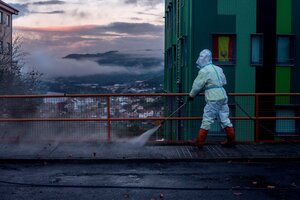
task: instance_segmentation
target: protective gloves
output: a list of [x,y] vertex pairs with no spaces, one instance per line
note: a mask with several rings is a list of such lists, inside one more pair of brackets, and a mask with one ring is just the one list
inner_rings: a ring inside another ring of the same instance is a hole
[[187,101],[193,101],[194,99],[194,97],[189,96],[187,99]]

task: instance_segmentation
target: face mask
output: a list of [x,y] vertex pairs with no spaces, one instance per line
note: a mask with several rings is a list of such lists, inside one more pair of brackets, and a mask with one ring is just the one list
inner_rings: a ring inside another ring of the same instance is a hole
[[199,57],[196,62],[197,65],[195,66],[199,69],[201,69],[203,65],[201,64],[200,57]]
[[201,68],[207,65],[208,64],[212,63],[211,60],[211,52],[209,50],[205,49],[206,50],[201,51],[198,58],[196,62],[197,66],[197,68]]

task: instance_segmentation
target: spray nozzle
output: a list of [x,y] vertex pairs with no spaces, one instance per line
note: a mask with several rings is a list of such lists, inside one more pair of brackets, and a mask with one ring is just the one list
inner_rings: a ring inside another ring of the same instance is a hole
[[159,126],[163,124],[165,121],[165,120],[161,121],[156,121],[153,123],[155,126]]

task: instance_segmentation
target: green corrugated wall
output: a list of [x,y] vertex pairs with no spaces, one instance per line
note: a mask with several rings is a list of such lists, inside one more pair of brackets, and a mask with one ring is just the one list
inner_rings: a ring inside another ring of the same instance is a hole
[[[265,71],[276,69],[276,73],[271,77],[276,78],[275,82],[271,82],[264,88],[266,92],[275,89],[276,92],[299,92],[300,85],[297,73],[299,72],[299,59],[296,59],[296,66],[269,66],[272,60],[274,55],[264,52],[264,58],[266,62],[261,66],[250,66],[251,34],[259,34],[258,29],[267,32],[262,34],[273,36],[273,31],[275,36],[275,30],[270,30],[263,25],[271,21],[270,27],[275,28],[274,17],[265,18],[264,12],[268,12],[268,4],[263,0],[166,0],[166,16],[170,17],[167,22],[165,33],[165,78],[164,85],[166,92],[189,92],[193,82],[199,70],[194,66],[199,53],[202,49],[207,48],[212,49],[212,33],[236,34],[236,65],[221,66],[227,78],[228,84],[225,88],[230,93],[248,93],[257,92],[260,86],[255,84],[264,82]],[[277,34],[295,34],[296,42],[296,52],[299,52],[300,40],[299,35],[300,31],[298,19],[300,14],[296,7],[300,6],[300,0],[274,0],[272,9],[277,3],[276,12],[276,29]],[[201,121],[184,121],[183,126],[176,122],[171,122],[167,129],[168,135],[167,139],[191,139],[196,137]],[[254,116],[254,98],[245,97],[237,98],[230,98],[230,106],[232,113],[238,116],[248,116],[236,105],[236,101],[246,111],[248,115]],[[235,125],[237,136],[237,140],[244,141],[254,140],[253,136],[254,128],[254,122],[249,120],[235,120]],[[201,116],[205,102],[203,97],[197,97],[195,101],[187,105],[182,111],[182,116]],[[179,104],[175,99],[170,99],[165,106],[169,108],[164,115],[177,108]],[[289,103],[289,98],[276,99],[276,104],[282,104]],[[178,127],[182,128],[184,135],[178,137],[179,132]],[[264,44],[274,44],[273,39]],[[265,51],[269,49],[269,45],[264,47]],[[263,22],[256,18],[263,17]],[[183,52],[185,57],[186,61],[184,61],[182,56]],[[275,15],[275,11],[271,10],[270,13]],[[182,44],[183,39],[186,46]],[[172,11],[172,15],[167,13]],[[220,129],[215,131],[220,133]]]
[[[192,45],[190,49],[191,56],[190,63],[190,72],[192,75],[189,80],[185,83],[185,88],[188,93],[191,88],[193,81],[196,77],[198,73],[198,70],[195,63],[198,57],[201,50],[205,48],[212,49],[212,33],[216,33],[220,32],[225,33],[235,33],[236,29],[235,16],[233,15],[219,15],[217,10],[218,4],[218,0],[193,0],[191,7],[192,12],[191,17],[192,22],[191,27],[191,35]],[[205,104],[203,97],[197,97],[196,100],[188,105],[188,111],[187,109],[188,116],[202,116],[204,104]],[[233,92],[234,90],[235,75],[233,66],[228,66],[223,68],[225,73],[228,77],[229,82],[226,88],[229,92]],[[198,131],[202,121],[191,121],[188,125],[190,132],[190,137],[196,137]],[[220,134],[219,126],[217,125],[211,129],[209,137],[215,134],[214,129],[216,132],[216,134]]]
[[[277,0],[277,25],[276,23],[277,29],[277,34],[291,34],[292,24],[291,18],[292,0]],[[291,88],[291,67],[287,66],[277,66],[276,69],[276,82],[275,91],[278,93],[289,93]],[[280,97],[276,98],[276,104],[280,104],[281,105],[290,103],[290,98],[288,97]]]
[[[235,70],[235,80],[234,93],[240,93],[249,92],[247,93],[255,92],[255,67],[250,66],[250,35],[256,32],[256,1],[242,0],[218,0],[218,14],[223,15],[236,15],[236,33],[237,37],[236,46],[236,53],[237,60],[235,66],[233,66]],[[240,121],[236,121],[235,124],[236,132],[236,136],[239,141],[245,140],[247,141],[254,140],[253,135],[254,127],[254,122]],[[235,97],[232,102],[235,106],[236,116],[243,116],[246,114],[238,107],[236,105],[237,102],[244,110],[246,110],[249,115],[254,116],[254,100],[253,98],[246,101]],[[232,81],[231,77],[226,74],[229,82]],[[247,127],[247,130],[244,128]]]
[[[256,6],[255,1],[249,4],[247,0],[178,0],[180,1],[170,0],[166,2],[166,11],[171,2],[174,10],[174,2],[179,3],[178,10],[181,16],[179,26],[183,27],[182,35],[187,35],[187,66],[182,66],[182,68],[178,68],[178,62],[176,69],[174,68],[167,70],[168,75],[165,75],[165,85],[168,92],[177,92],[176,81],[181,77],[181,92],[189,92],[191,88],[193,81],[197,75],[198,71],[195,65],[199,53],[202,49],[207,48],[212,49],[212,33],[222,33],[237,34],[237,55],[238,59],[236,65],[232,66],[222,66],[228,80],[228,84],[225,89],[229,92],[254,92],[255,77],[254,68],[250,67],[249,63],[250,49],[250,38],[246,36],[238,36],[242,33],[248,34],[255,32],[255,10]],[[205,103],[203,97],[199,97],[193,102],[188,104],[184,113],[187,116],[202,116],[203,108]],[[189,121],[184,124],[184,135],[183,139],[190,139],[196,137],[201,121]],[[179,44],[175,42],[176,34],[176,22],[172,21],[172,29],[165,33],[169,35],[166,39],[166,49],[172,48],[172,45],[176,45],[176,50]],[[250,140],[244,135],[250,135],[240,131],[243,122],[236,122],[237,136],[239,140]],[[169,130],[172,134],[176,134],[176,131]],[[251,126],[248,131],[253,131]],[[248,26],[244,26],[243,23],[247,23]],[[247,110],[252,114],[253,110]],[[176,76],[179,74],[183,75],[180,77]],[[174,18],[172,20],[178,20]]]

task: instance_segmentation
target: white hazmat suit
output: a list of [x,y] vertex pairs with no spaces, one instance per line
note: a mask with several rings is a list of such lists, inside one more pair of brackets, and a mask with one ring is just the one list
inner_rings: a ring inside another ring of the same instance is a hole
[[205,49],[200,52],[199,57],[196,63],[198,68],[200,69],[196,78],[193,83],[193,85],[189,95],[190,96],[188,100],[192,100],[203,88],[204,90],[206,104],[204,108],[202,124],[198,134],[197,145],[200,147],[202,147],[209,129],[210,129],[216,118],[220,121],[221,127],[225,129],[227,136],[228,141],[222,144],[225,146],[234,146],[235,141],[234,140],[235,135],[234,134],[233,126],[229,118],[229,108],[227,103],[228,99],[225,89],[223,87],[226,83],[226,78],[221,67],[212,64],[212,55],[211,50]]

